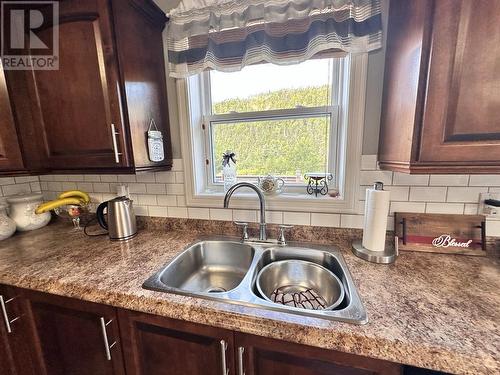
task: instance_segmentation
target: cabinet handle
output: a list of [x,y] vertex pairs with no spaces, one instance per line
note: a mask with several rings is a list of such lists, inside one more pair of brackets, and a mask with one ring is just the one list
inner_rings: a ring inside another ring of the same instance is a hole
[[111,361],[111,354],[110,349],[114,347],[116,345],[116,341],[114,341],[110,346],[109,342],[106,327],[113,321],[112,319],[107,322],[106,322],[104,317],[100,317],[100,321],[102,332],[105,350],[105,352],[107,360]]
[[221,355],[222,369],[222,373],[223,375],[227,375],[229,374],[229,370],[227,368],[226,357],[226,353],[228,345],[225,340],[220,340]]
[[244,347],[238,347],[238,370],[239,375],[245,375],[243,360],[244,351]]
[[122,154],[118,152],[118,150],[117,135],[119,134],[116,130],[115,126],[112,122],[111,127],[112,137],[113,149],[116,163],[120,163],[120,156]]
[[20,317],[19,316],[11,320],[9,319],[6,307],[7,304],[13,301],[16,297],[11,298],[7,300],[5,300],[3,295],[0,295],[0,308],[2,312],[2,316],[3,316],[6,327],[6,329],[8,333],[12,333],[12,329],[11,324],[20,319]]

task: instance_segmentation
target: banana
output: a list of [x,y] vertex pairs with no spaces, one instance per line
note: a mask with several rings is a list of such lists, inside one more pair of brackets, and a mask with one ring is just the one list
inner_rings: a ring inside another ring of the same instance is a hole
[[69,198],[58,199],[44,203],[38,206],[35,211],[36,214],[41,214],[43,213],[54,209],[65,205],[80,205],[84,204],[84,203],[83,199],[76,198],[74,197]]
[[58,197],[60,199],[75,197],[80,199],[84,201],[85,204],[88,204],[90,202],[90,198],[88,194],[84,192],[77,190],[70,190],[72,191],[67,191],[60,194]]

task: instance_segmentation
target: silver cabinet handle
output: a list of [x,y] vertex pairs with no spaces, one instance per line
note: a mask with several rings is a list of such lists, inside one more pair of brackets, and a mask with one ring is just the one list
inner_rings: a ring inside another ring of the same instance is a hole
[[244,347],[238,347],[238,369],[239,375],[245,375],[243,360],[244,351]]
[[227,375],[229,374],[229,370],[227,368],[226,357],[226,353],[228,345],[225,340],[220,340],[221,353],[222,371],[222,375]]
[[109,361],[112,359],[110,349],[114,347],[116,345],[116,341],[114,341],[110,346],[109,342],[106,327],[113,321],[112,319],[107,322],[106,322],[104,317],[100,317],[100,321],[103,338],[105,350],[106,357]]
[[111,124],[112,140],[114,153],[115,157],[115,161],[116,163],[120,163],[120,157],[121,153],[118,152],[118,149],[117,136],[119,133],[117,132],[114,124]]
[[6,329],[8,333],[12,333],[12,328],[11,324],[21,318],[19,316],[11,320],[10,319],[7,312],[6,305],[15,299],[15,297],[5,300],[3,295],[0,295],[0,306],[6,327]]

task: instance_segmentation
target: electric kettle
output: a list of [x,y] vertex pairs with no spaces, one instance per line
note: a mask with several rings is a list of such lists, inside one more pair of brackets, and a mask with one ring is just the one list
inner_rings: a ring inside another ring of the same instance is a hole
[[[136,219],[133,207],[133,201],[125,196],[121,196],[102,203],[98,207],[96,213],[98,222],[101,227],[108,230],[109,238],[112,240],[123,241],[134,237],[137,233]],[[107,208],[107,220],[105,219],[104,212]]]

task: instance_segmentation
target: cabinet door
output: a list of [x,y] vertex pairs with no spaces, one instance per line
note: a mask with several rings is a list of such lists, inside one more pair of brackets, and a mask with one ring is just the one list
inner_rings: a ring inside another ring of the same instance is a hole
[[479,167],[490,164],[499,165],[500,161],[500,67],[500,2],[496,0],[486,0],[478,2],[466,0],[441,0],[435,1],[430,62],[427,97],[425,101],[421,146],[419,162],[457,162]]
[[[130,165],[122,117],[117,61],[108,4],[105,0],[87,1],[68,0],[60,3],[59,46],[59,70],[37,70],[32,72],[30,92],[32,106],[36,108],[36,120],[38,131],[38,137],[43,146],[46,167],[57,170],[111,169]],[[41,40],[49,40],[53,32],[52,28],[48,27],[36,32]]]
[[233,335],[231,331],[135,312],[119,310],[120,327],[127,374],[132,375],[155,375],[159,374],[178,375],[225,375],[225,369],[234,375],[233,356]]
[[23,163],[17,134],[9,95],[7,88],[4,72],[0,61],[0,143],[0,173],[3,171],[15,171],[23,169]]
[[255,375],[329,375],[333,374],[346,375],[394,375],[402,373],[401,365],[340,352],[315,348],[251,335],[235,333],[235,355],[237,359],[238,374]]
[[102,305],[30,291],[23,291],[26,312],[30,319],[32,339],[34,343],[37,360],[37,374],[56,375],[122,375],[124,372],[116,318],[116,310],[109,306]]
[[32,360],[31,343],[29,339],[27,317],[23,314],[21,309],[22,299],[18,290],[14,288],[0,285],[0,374],[5,375],[35,375]]

